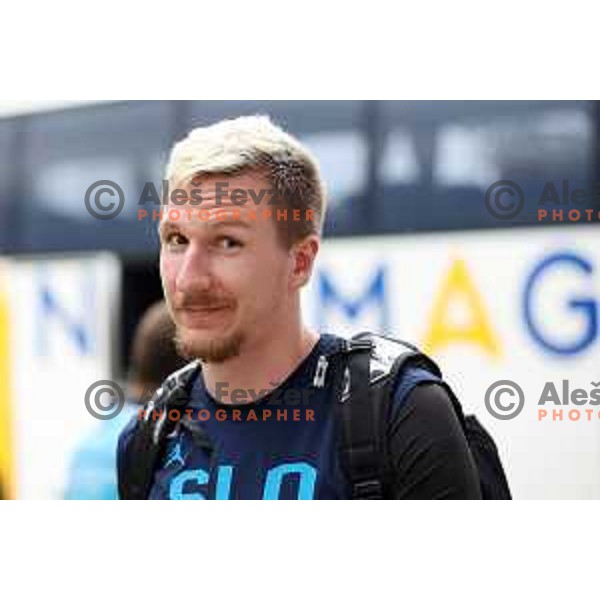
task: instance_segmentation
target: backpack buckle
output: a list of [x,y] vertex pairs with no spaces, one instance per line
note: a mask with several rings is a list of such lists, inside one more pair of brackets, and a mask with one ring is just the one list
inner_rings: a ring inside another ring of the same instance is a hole
[[368,480],[359,482],[353,484],[353,499],[367,500],[372,499],[383,499],[383,487],[381,481],[377,479]]
[[321,355],[318,360],[318,361],[312,385],[315,387],[320,388],[324,387],[325,382],[325,378],[328,367],[328,361],[327,356]]
[[371,351],[374,346],[372,340],[368,339],[351,339],[348,343],[346,350],[347,352],[360,351],[366,350]]

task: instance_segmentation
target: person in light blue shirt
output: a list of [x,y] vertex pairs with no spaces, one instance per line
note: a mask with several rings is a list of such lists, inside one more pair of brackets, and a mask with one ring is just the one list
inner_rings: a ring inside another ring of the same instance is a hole
[[134,334],[131,357],[131,367],[127,385],[126,403],[122,411],[114,418],[100,422],[83,442],[75,453],[68,472],[67,483],[64,495],[65,499],[100,499],[117,500],[116,451],[117,441],[121,432],[130,421],[137,418],[138,410],[160,385],[167,375],[183,366],[187,362],[178,355],[174,341],[175,329],[164,302],[160,301],[152,305],[143,315]]

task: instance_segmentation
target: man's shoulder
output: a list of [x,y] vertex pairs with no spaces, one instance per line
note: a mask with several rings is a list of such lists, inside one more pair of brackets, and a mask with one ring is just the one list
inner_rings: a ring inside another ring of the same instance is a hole
[[117,441],[117,449],[116,453],[117,457],[117,465],[121,463],[122,456],[139,423],[139,414],[137,413],[131,416],[127,423],[119,433]]
[[175,371],[165,378],[165,379],[156,392],[161,394],[177,387],[187,386],[197,374],[201,368],[201,364],[199,360],[193,360],[181,368]]
[[[401,366],[395,384],[403,383],[407,387],[423,379],[440,380],[442,376],[441,372],[435,361],[410,342],[387,335],[369,331],[365,331],[348,338],[331,333],[323,334],[324,345],[337,350],[342,345],[352,340],[359,342],[367,342],[371,344],[370,361],[370,368],[371,382],[375,383],[391,375],[395,375],[392,371],[400,366],[397,361],[401,360]],[[404,389],[396,385],[396,390],[402,393]]]
[[[437,384],[444,388],[443,376],[440,369],[433,360],[412,343],[398,338],[374,332],[364,332],[353,336],[353,339],[367,341],[371,343],[370,366],[370,377],[372,385],[393,378],[390,388],[391,392],[392,409],[394,413],[400,409],[412,391],[416,388],[426,383]],[[339,340],[344,339],[339,336],[332,335],[332,339]]]
[[121,452],[141,422],[140,414],[150,415],[155,407],[158,408],[174,390],[189,387],[199,372],[200,368],[200,363],[197,359],[168,375],[149,400],[145,405],[140,405],[137,411],[129,420],[125,426],[120,432],[118,442],[118,452]]

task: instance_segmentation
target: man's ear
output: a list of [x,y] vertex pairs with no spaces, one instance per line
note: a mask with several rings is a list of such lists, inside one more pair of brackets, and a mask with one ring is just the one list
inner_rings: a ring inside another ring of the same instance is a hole
[[292,256],[292,270],[290,282],[291,289],[298,289],[304,286],[309,280],[311,276],[315,260],[320,247],[320,238],[315,234],[311,234],[293,246],[291,250]]

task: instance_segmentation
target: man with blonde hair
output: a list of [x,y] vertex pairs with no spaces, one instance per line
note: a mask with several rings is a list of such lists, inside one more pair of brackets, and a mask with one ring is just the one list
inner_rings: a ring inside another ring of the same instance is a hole
[[[408,498],[480,498],[479,479],[451,394],[441,379],[419,363],[400,365],[385,361],[371,338],[351,343],[334,334],[318,334],[303,323],[299,294],[310,278],[319,248],[326,204],[325,189],[316,160],[303,145],[264,116],[246,116],[195,129],[173,148],[166,172],[172,198],[160,219],[160,266],[165,297],[177,330],[178,349],[193,362],[170,377],[139,417],[123,433],[119,442],[119,475],[121,498],[186,499],[337,499],[367,497]],[[363,423],[382,424],[386,442],[371,443],[361,455],[360,441],[339,410],[347,404],[361,409]],[[370,384],[390,380],[391,402],[385,413],[364,401]],[[377,481],[364,476],[379,461]],[[353,374],[362,368],[366,379]],[[365,392],[361,401],[353,392]]]

